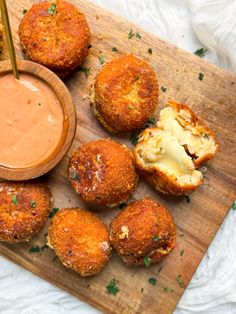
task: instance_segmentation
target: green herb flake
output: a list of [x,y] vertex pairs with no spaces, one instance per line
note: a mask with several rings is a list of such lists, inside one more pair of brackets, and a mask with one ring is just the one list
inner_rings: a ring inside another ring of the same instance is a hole
[[176,278],[177,283],[178,283],[181,288],[184,288],[185,286],[181,278],[181,275],[178,275]]
[[22,13],[25,14],[26,14],[28,10],[27,9],[23,9]]
[[90,73],[90,68],[85,67],[81,67],[80,70],[80,71],[84,73],[86,77],[88,77]]
[[233,203],[231,207],[232,207],[232,210],[236,210],[236,203]]
[[164,292],[174,292],[174,290],[168,287],[163,287]]
[[136,32],[135,35],[136,38],[141,39],[142,37],[140,33],[138,32]]
[[12,201],[14,205],[18,205],[18,200],[16,195],[14,194],[12,198]]
[[155,125],[154,124],[156,123],[155,118],[156,117],[150,117],[147,122],[147,123]]
[[98,58],[101,65],[103,65],[105,62],[104,56],[103,55],[99,55]]
[[143,286],[140,290],[140,291],[142,294],[144,290]]
[[71,174],[70,172],[70,178],[71,180],[75,180],[80,181],[80,177],[76,172],[72,172]]
[[185,195],[186,202],[189,203],[190,203],[191,199],[190,199],[189,195]]
[[200,57],[204,57],[206,52],[207,52],[207,49],[203,48],[199,48],[201,49],[197,49],[194,53],[196,55]]
[[29,251],[30,254],[35,253],[39,253],[48,248],[48,246],[49,245],[45,244],[44,245],[40,247],[37,245],[30,248]]
[[119,205],[119,209],[122,209],[127,206],[127,203],[122,203]]
[[136,146],[138,142],[138,135],[134,133],[131,133],[130,138],[130,140],[133,146]]
[[156,234],[153,238],[153,241],[156,242],[160,240],[160,239]]
[[202,81],[204,77],[204,74],[200,72],[199,75],[199,77],[198,77],[200,81]]
[[136,34],[134,33],[133,33],[132,29],[131,29],[128,35],[128,39],[130,39]]
[[153,277],[151,277],[151,279],[150,277],[148,281],[149,283],[150,284],[154,286],[156,285],[157,279]]
[[162,92],[166,92],[167,88],[163,86],[161,86],[161,90]]
[[119,291],[119,289],[116,284],[116,280],[114,279],[112,279],[106,287],[107,293],[115,296]]
[[41,252],[46,249],[48,249],[48,245],[46,244],[44,244],[40,249]]
[[56,4],[54,3],[53,2],[48,10],[48,13],[51,15],[53,15],[56,8]]
[[49,215],[49,218],[51,218],[56,214],[59,209],[60,208],[53,208]]
[[40,252],[40,248],[37,244],[37,246],[34,246],[29,249],[29,253],[31,254],[32,253],[39,253]]
[[152,52],[152,48],[148,48],[148,53],[151,54],[152,54],[153,50]]
[[150,267],[151,265],[151,258],[146,256],[144,258],[144,264],[146,267]]
[[184,255],[184,251],[183,248],[180,252],[180,256],[183,256]]
[[111,51],[112,49],[112,52],[118,52],[118,49],[116,47],[112,47]]
[[37,207],[36,206],[36,201],[32,200],[30,202],[30,206],[33,208]]

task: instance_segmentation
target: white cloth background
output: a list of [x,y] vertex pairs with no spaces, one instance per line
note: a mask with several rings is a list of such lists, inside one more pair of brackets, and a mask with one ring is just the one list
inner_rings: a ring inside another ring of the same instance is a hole
[[[222,67],[232,72],[236,72],[236,0],[121,0],[117,1],[111,0],[92,0],[96,3],[134,22],[143,28],[191,52],[201,47],[207,47],[208,49],[205,59]],[[236,313],[236,211],[231,210],[219,231],[176,309],[175,314],[199,313],[204,314],[219,314],[223,313],[230,314]],[[99,312],[76,298],[35,276],[29,272],[0,257],[0,314],[76,314],[94,314]]]

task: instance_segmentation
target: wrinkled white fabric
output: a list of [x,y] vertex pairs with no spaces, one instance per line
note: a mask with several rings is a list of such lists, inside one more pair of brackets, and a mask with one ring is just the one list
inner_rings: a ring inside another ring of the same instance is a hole
[[[144,29],[161,37],[191,52],[202,47],[207,47],[208,49],[205,59],[235,73],[236,70],[236,0],[123,0],[92,0],[96,3],[134,22]],[[191,314],[195,313],[204,314],[236,314],[236,211],[230,210],[229,214],[209,249],[177,307],[174,314]],[[18,266],[0,257],[0,314],[94,314],[100,312],[74,297],[50,284]]]

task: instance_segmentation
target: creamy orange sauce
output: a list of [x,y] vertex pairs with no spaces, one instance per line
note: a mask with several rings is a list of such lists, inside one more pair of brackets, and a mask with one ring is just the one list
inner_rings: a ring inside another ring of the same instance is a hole
[[33,76],[25,74],[20,74],[20,80],[15,79],[11,73],[0,78],[0,164],[12,168],[23,168],[35,165],[40,161],[48,157],[54,151],[60,140],[63,128],[63,111],[57,97],[53,91],[47,84]]

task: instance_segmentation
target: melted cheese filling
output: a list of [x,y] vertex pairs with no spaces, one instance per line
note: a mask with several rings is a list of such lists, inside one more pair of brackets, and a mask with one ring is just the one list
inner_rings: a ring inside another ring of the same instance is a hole
[[214,154],[216,149],[216,145],[214,139],[206,134],[198,130],[198,128],[192,126],[189,122],[190,122],[191,117],[188,112],[184,110],[180,110],[179,114],[183,120],[184,119],[186,123],[189,123],[189,126],[188,125],[184,127],[179,123],[178,118],[178,113],[170,107],[165,107],[160,113],[160,120],[157,125],[160,128],[174,136],[181,145],[186,145],[190,154],[194,155],[198,158],[210,153],[210,154]]
[[184,148],[174,136],[169,132],[165,132],[159,129],[153,129],[148,132],[144,133],[141,139],[143,140],[142,145],[138,150],[139,155],[143,160],[147,166],[155,166],[161,171],[169,176],[173,176],[180,185],[190,184],[197,185],[202,178],[202,173],[195,169],[192,159],[186,152]]

